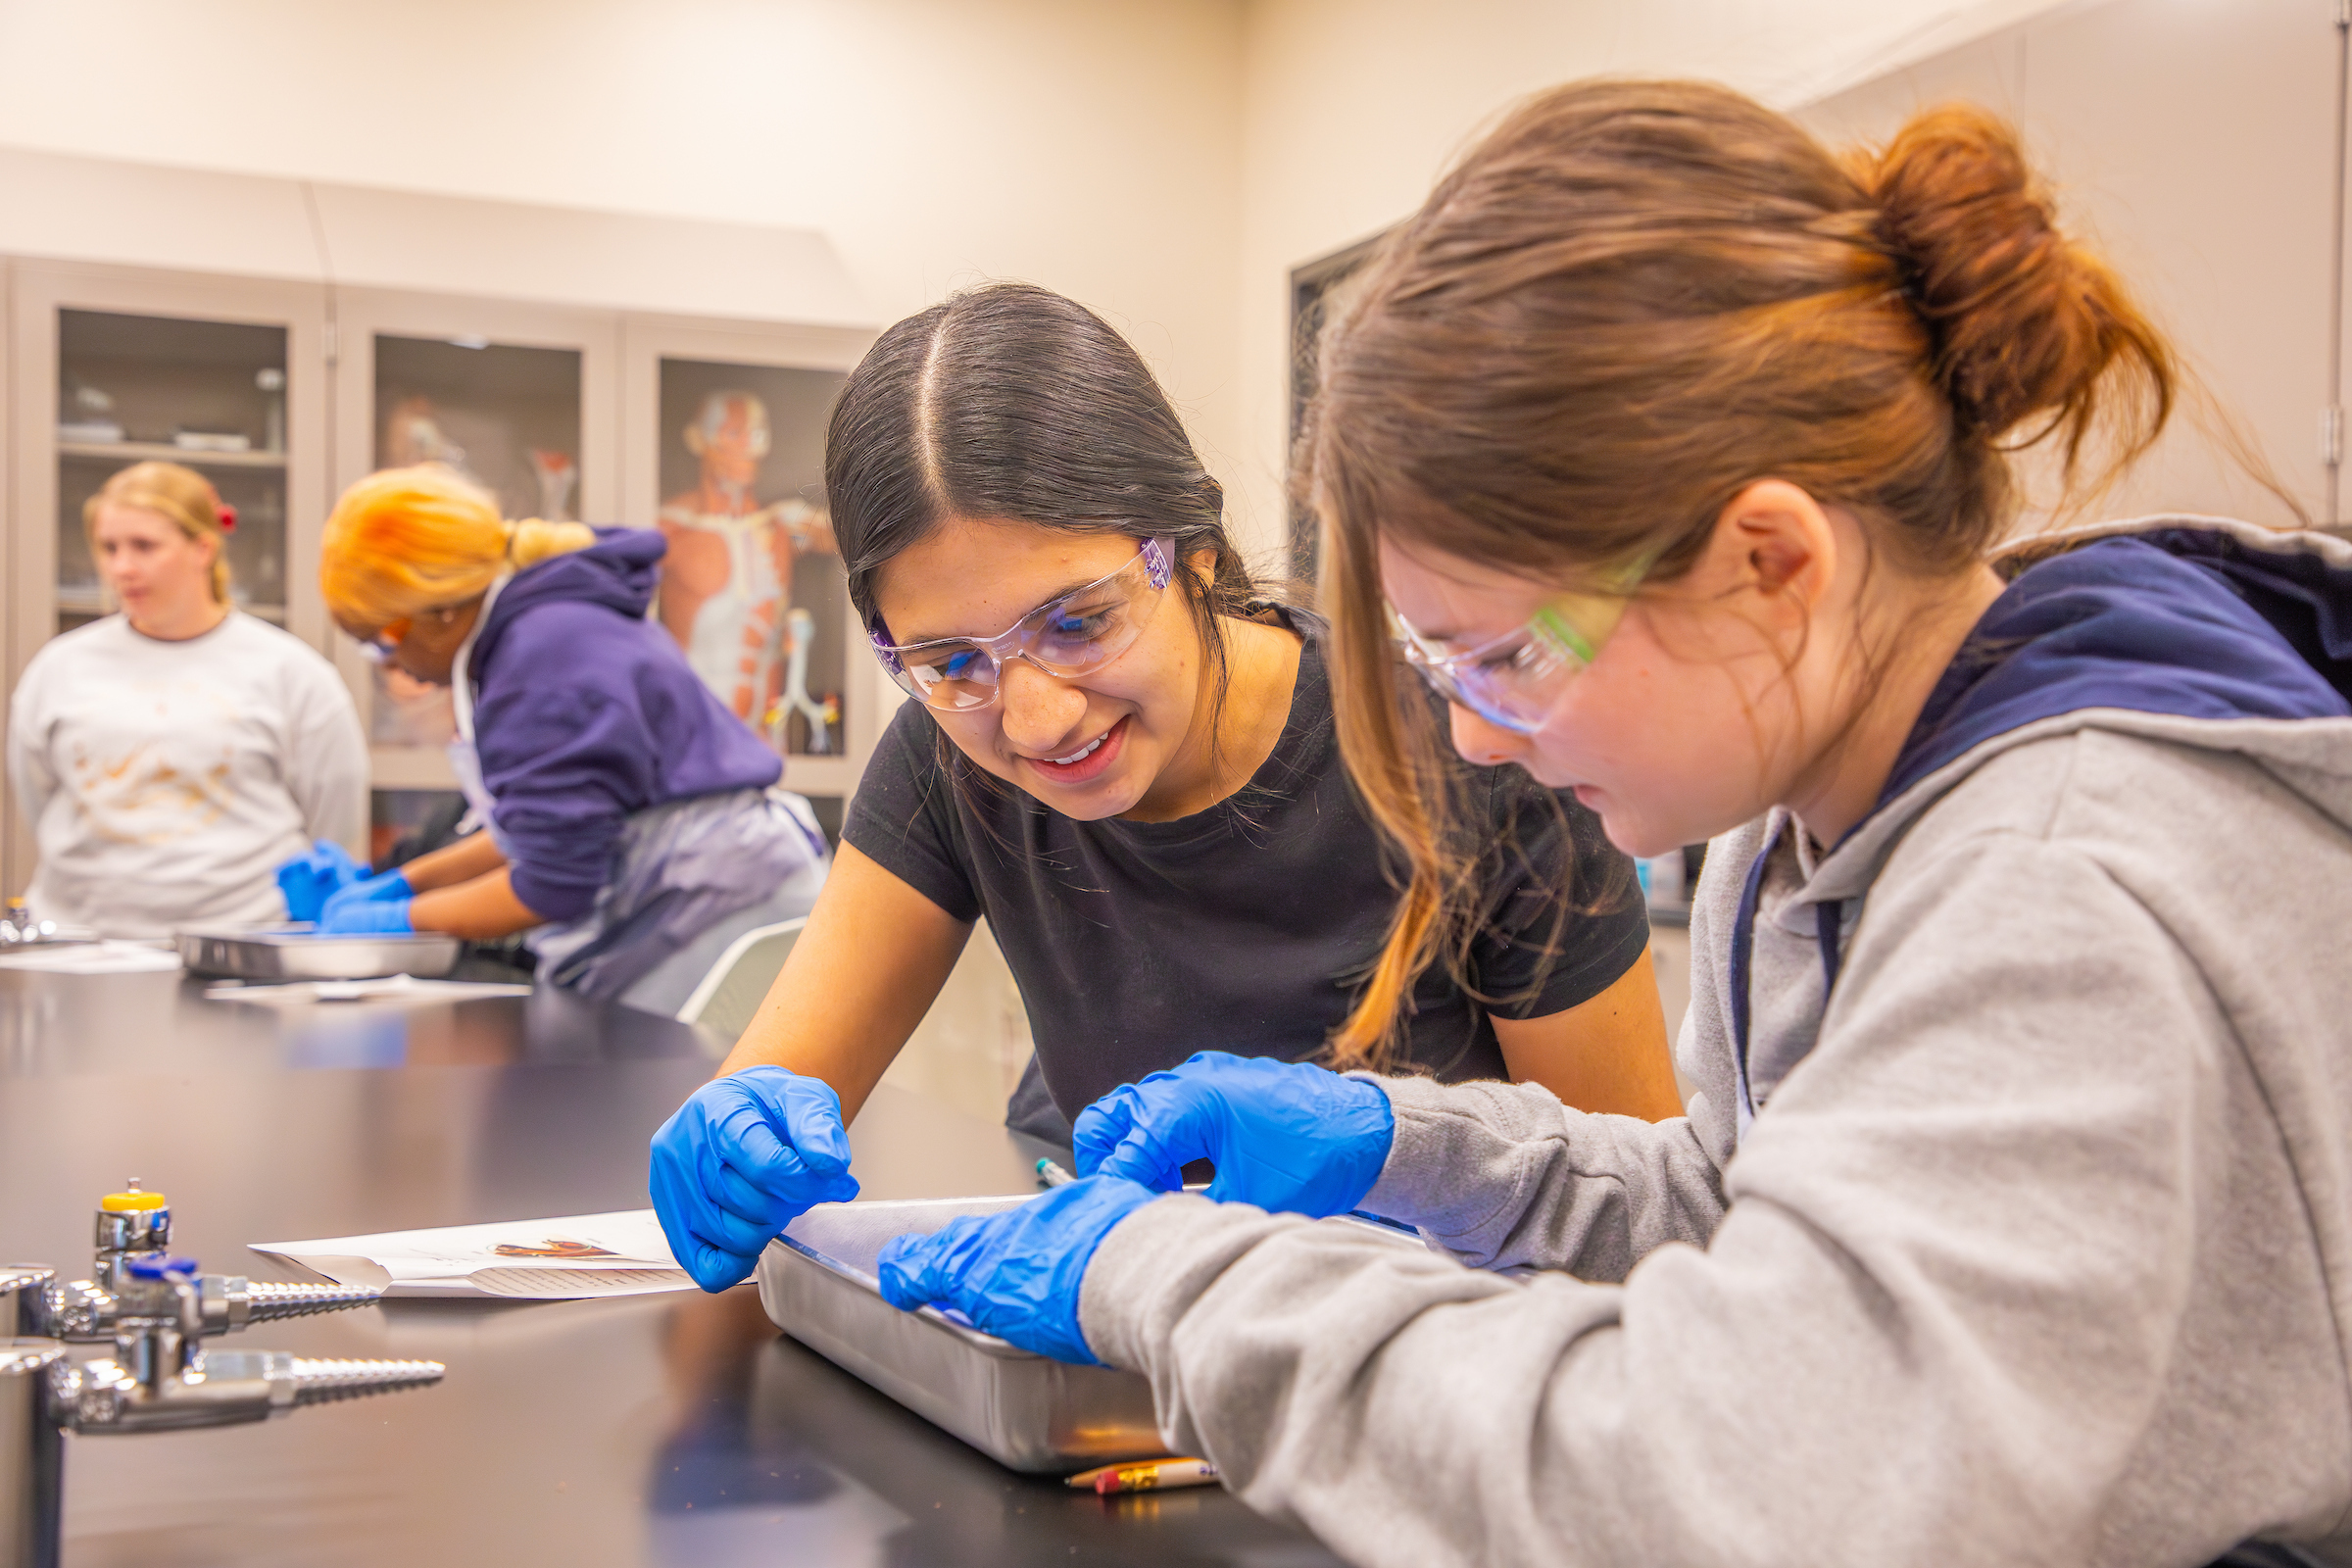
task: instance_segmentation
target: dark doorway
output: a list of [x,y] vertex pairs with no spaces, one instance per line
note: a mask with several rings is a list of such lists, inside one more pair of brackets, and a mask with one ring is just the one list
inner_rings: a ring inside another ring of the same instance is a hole
[[[1307,408],[1315,388],[1318,347],[1330,294],[1363,265],[1383,236],[1377,234],[1294,269],[1291,274],[1291,364],[1290,435],[1294,462]],[[1317,575],[1317,525],[1311,512],[1299,502],[1294,489],[1290,505],[1291,570],[1298,580],[1311,584]]]

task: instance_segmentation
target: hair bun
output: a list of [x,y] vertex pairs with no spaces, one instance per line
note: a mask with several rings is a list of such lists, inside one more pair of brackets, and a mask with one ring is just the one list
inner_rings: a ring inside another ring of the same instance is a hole
[[[1990,436],[2038,413],[2049,413],[2053,431],[2065,426],[2070,460],[2082,441],[2095,384],[2122,354],[2140,369],[2172,370],[2170,355],[2108,268],[2058,230],[2051,195],[2030,167],[2014,128],[1984,110],[1963,104],[1916,115],[1859,174],[1878,209],[1877,233],[1904,272],[1907,294],[1934,336],[1934,371],[1962,421]],[[2169,381],[2149,384],[2160,411],[2169,405]]]
[[587,548],[596,542],[595,530],[577,521],[551,521],[535,518],[505,522],[507,537],[505,557],[517,570],[556,556]]

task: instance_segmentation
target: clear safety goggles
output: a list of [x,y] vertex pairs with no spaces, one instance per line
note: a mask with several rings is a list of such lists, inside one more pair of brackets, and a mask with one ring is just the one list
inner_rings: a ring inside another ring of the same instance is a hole
[[347,625],[342,628],[353,640],[363,658],[379,666],[393,665],[400,647],[413,632],[418,615],[429,615],[444,625],[450,624],[466,605],[474,602],[470,600],[459,605],[438,607],[387,622],[368,635],[353,632]]
[[1649,562],[1622,574],[1623,588],[1600,594],[1562,594],[1545,603],[1524,625],[1467,650],[1449,653],[1443,644],[1421,635],[1392,605],[1390,613],[1403,657],[1441,696],[1503,729],[1526,735],[1541,729],[1574,677],[1591,664],[1617,626]]
[[389,665],[393,662],[399,647],[413,629],[413,617],[402,617],[378,629],[371,637],[355,639],[359,652],[369,662],[380,666]]
[[1119,569],[1033,611],[1004,632],[988,637],[939,639],[901,646],[889,641],[888,628],[877,619],[868,636],[877,657],[899,687],[933,709],[958,712],[984,707],[999,699],[1003,667],[1012,659],[1023,659],[1055,677],[1074,679],[1103,667],[1132,646],[1160,605],[1172,575],[1172,555],[1163,540],[1145,539],[1136,557]]

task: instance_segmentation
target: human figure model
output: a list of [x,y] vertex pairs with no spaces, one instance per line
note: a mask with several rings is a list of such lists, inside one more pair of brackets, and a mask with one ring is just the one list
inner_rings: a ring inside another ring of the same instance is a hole
[[797,497],[762,505],[752,488],[772,442],[765,404],[753,393],[736,390],[710,392],[683,433],[687,447],[702,463],[700,486],[665,503],[658,519],[669,546],[658,599],[661,621],[679,642],[695,671],[737,715],[760,730],[780,729],[779,703],[787,698],[783,671],[796,640],[786,628],[794,563],[797,554],[837,552],[827,515]]

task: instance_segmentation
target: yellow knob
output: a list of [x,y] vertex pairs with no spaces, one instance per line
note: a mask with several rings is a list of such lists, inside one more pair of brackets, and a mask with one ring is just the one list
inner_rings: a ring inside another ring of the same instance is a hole
[[128,1212],[158,1210],[167,1206],[166,1196],[160,1193],[134,1190],[126,1192],[110,1194],[102,1198],[100,1207],[102,1212]]

